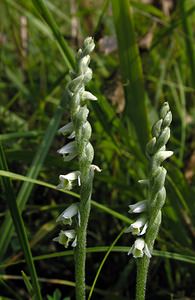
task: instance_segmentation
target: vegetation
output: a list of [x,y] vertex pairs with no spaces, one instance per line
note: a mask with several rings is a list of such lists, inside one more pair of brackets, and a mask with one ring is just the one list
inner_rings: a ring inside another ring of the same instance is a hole
[[75,55],[87,36],[92,36],[96,45],[91,57],[90,67],[93,71],[93,77],[85,89],[97,97],[98,101],[87,101],[90,112],[88,118],[93,132],[90,141],[94,149],[94,164],[101,168],[101,173],[95,172],[87,234],[86,277],[86,299],[135,299],[136,287],[136,262],[141,260],[128,254],[135,241],[133,235],[123,233],[137,220],[136,215],[128,214],[128,207],[146,198],[145,191],[137,180],[148,178],[150,167],[145,151],[146,145],[155,134],[149,130],[159,118],[159,112],[164,102],[168,102],[172,113],[171,136],[166,149],[175,153],[163,166],[167,171],[165,184],[166,192],[166,201],[162,211],[162,223],[154,246],[147,279],[146,299],[191,299],[195,298],[194,278],[195,250],[194,246],[195,228],[195,190],[194,186],[195,152],[194,138],[195,118],[195,88],[194,25],[195,3],[191,0],[174,1],[112,0],[91,1],[35,0],[5,0],[0,3],[1,28],[0,33],[1,55],[0,146],[0,180],[2,191],[0,197],[0,299],[41,299],[54,300],[75,299],[74,248],[67,248],[53,241],[58,235],[63,226],[56,220],[64,210],[74,203],[79,203],[80,187],[75,185],[73,190],[57,189],[59,174],[68,174],[79,168],[76,160],[66,162],[56,153],[64,144],[64,138],[57,130],[70,121],[70,111],[67,105],[67,96],[65,88],[70,80],[70,72],[76,68]]

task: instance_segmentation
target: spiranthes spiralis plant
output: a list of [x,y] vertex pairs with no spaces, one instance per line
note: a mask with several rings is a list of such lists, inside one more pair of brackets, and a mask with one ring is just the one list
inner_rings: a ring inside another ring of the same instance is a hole
[[76,157],[78,158],[78,170],[65,175],[59,175],[60,184],[56,187],[59,189],[71,189],[76,181],[80,187],[80,202],[72,204],[64,211],[60,214],[56,221],[61,223],[64,226],[74,226],[74,228],[66,230],[61,230],[58,237],[53,239],[68,248],[70,241],[73,248],[74,246],[75,266],[76,294],[76,300],[85,300],[85,272],[86,250],[86,243],[87,227],[90,211],[90,203],[94,173],[94,171],[101,171],[98,167],[92,164],[94,156],[94,150],[90,140],[92,130],[88,118],[89,111],[87,107],[87,100],[97,100],[97,98],[91,93],[85,90],[85,86],[92,78],[92,71],[89,67],[90,59],[90,54],[93,50],[95,46],[93,39],[89,37],[85,39],[83,48],[78,51],[76,58],[76,66],[75,70],[71,72],[72,80],[67,84],[66,91],[68,96],[70,115],[70,122],[58,130],[64,135],[68,135],[68,138],[73,140],[58,150],[58,153],[62,154],[65,161],[69,161]]
[[152,138],[146,146],[146,154],[149,161],[149,174],[147,179],[141,180],[139,182],[142,187],[146,189],[147,195],[146,199],[135,204],[129,206],[129,213],[139,214],[139,216],[136,221],[127,228],[125,232],[131,232],[136,238],[136,239],[128,254],[132,254],[137,263],[136,300],[145,300],[145,292],[147,279],[148,269],[154,245],[159,229],[161,222],[161,210],[165,202],[166,196],[166,191],[164,185],[167,171],[161,164],[174,153],[166,150],[166,145],[170,137],[170,126],[172,119],[172,114],[169,107],[169,103],[165,102],[160,111],[160,118],[154,125],[152,129]]

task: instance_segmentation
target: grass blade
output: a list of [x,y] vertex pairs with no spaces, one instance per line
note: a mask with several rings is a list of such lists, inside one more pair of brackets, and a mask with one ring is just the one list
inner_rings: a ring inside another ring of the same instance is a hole
[[[187,2],[189,2],[184,0],[182,1],[178,1],[180,16],[182,23],[183,31],[185,35],[184,37],[186,50],[186,58],[188,59],[188,63],[191,73],[191,83],[194,87],[195,85],[195,60],[193,42],[194,44],[194,39],[192,29],[190,24],[189,23],[189,17],[187,17]],[[195,7],[193,4],[192,8],[194,8]]]
[[126,112],[129,116],[135,128],[137,135],[141,147],[145,152],[145,146],[149,138],[149,132],[147,116],[146,109],[146,101],[142,70],[141,60],[136,42],[135,30],[134,29],[132,13],[130,9],[129,1],[127,0],[119,1],[121,0],[112,0],[112,4],[113,16],[116,32],[118,43],[118,50],[120,62],[121,71],[124,85],[125,96],[126,100]]
[[39,0],[32,0],[33,3],[36,8],[41,15],[52,31],[57,41],[59,46],[62,51],[67,67],[69,68],[73,67],[75,62],[73,57],[72,52],[69,47],[59,29],[54,19],[50,13],[47,7],[44,2],[45,1]]
[[[14,173],[5,171],[4,170],[0,170],[0,176],[3,176],[11,178],[16,180],[20,180],[25,182],[26,183],[32,183],[47,187],[52,189],[56,190],[56,186],[42,181],[27,177],[28,176],[23,176],[19,174]],[[108,207],[93,200],[91,200],[91,204],[95,207],[121,220],[127,224],[131,224],[131,220],[127,217],[113,210]],[[74,192],[66,190],[67,191],[61,190],[59,190],[59,191],[77,198],[79,198],[79,195]]]
[[98,269],[92,285],[88,298],[88,300],[90,300],[96,284],[98,278],[105,262],[109,255],[112,250],[117,242],[120,238],[124,232],[126,228],[124,228],[117,236],[109,248],[104,257]]
[[[26,176],[36,179],[42,167],[44,161],[46,157],[55,135],[61,119],[62,115],[64,111],[64,105],[66,98],[66,94],[62,98],[61,102],[49,124],[42,141],[33,160],[30,168]],[[13,233],[13,226],[12,221],[8,212],[5,217],[3,224],[0,230],[0,257],[3,257],[6,251]],[[26,202],[27,202],[33,188],[33,184],[29,182],[24,182],[18,194],[17,199],[17,204],[20,211],[24,209]]]
[[[153,253],[154,256],[159,257],[166,258],[188,263],[193,264],[195,264],[195,255],[189,255],[177,253],[174,252],[154,250]],[[56,258],[70,256],[74,254],[74,250],[65,250],[67,251],[55,252],[53,253],[36,256],[33,257],[34,261],[45,260],[50,259],[54,259]],[[98,246],[94,247],[88,247],[87,249],[87,253],[103,253],[108,251],[110,247],[111,246]],[[130,247],[128,246],[114,246],[111,251],[111,252],[122,253],[126,253],[128,252]],[[13,263],[8,263],[0,265],[0,269],[2,269],[6,267],[22,263],[25,261],[21,260],[20,260]]]
[[[17,204],[15,200],[15,197],[12,185],[10,179],[5,177],[2,177],[2,181],[6,196],[7,203],[11,214],[15,229],[16,230],[21,247],[24,253],[25,259],[28,266],[29,271],[31,275],[32,284],[33,288],[33,294],[36,295],[36,299],[38,300],[42,300],[38,279],[30,248],[25,228],[20,212],[19,212]],[[0,164],[1,168],[7,170],[7,166],[6,159],[4,153],[3,148],[0,144]]]

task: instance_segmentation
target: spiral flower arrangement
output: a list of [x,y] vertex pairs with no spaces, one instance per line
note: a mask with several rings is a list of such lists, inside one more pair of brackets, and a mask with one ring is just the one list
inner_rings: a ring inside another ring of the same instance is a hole
[[167,171],[161,164],[168,158],[173,155],[173,151],[166,151],[166,145],[170,137],[170,126],[172,119],[172,114],[169,107],[169,103],[165,102],[160,111],[160,118],[154,125],[152,129],[152,138],[148,143],[146,147],[146,154],[149,161],[149,175],[148,179],[138,181],[142,187],[146,189],[147,193],[147,199],[130,206],[129,213],[133,213],[139,216],[136,221],[127,228],[126,232],[130,232],[137,237],[133,245],[130,249],[128,254],[132,254],[134,258],[137,258],[137,280],[136,299],[141,300],[145,298],[145,288],[149,263],[152,253],[154,243],[158,233],[161,222],[161,210],[165,202],[166,196],[166,191],[164,185]]
[[101,171],[98,167],[92,164],[94,156],[94,150],[90,140],[92,130],[88,118],[89,111],[87,107],[87,100],[98,100],[91,92],[85,90],[85,86],[92,78],[92,71],[89,67],[90,59],[90,54],[93,50],[95,46],[93,39],[89,37],[84,40],[83,48],[78,51],[76,58],[76,69],[71,73],[72,79],[68,84],[66,88],[67,96],[69,101],[70,117],[70,122],[58,130],[64,135],[68,135],[68,138],[73,140],[58,150],[58,153],[62,154],[65,161],[69,161],[78,156],[79,169],[68,174],[59,176],[60,184],[56,187],[59,189],[72,189],[73,185],[77,182],[80,187],[80,202],[72,204],[55,220],[63,225],[70,226],[73,224],[72,219],[74,218],[75,229],[61,230],[58,237],[53,239],[66,247],[68,247],[70,241],[75,250],[75,266],[76,288],[76,299],[80,300],[85,299],[85,271],[86,249],[86,236],[87,226],[90,210],[90,201],[92,190],[94,171]]

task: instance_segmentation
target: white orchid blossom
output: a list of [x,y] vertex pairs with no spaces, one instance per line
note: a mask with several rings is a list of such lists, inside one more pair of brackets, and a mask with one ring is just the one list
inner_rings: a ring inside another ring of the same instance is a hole
[[73,124],[74,123],[70,122],[69,123],[59,129],[58,132],[64,135],[69,134],[71,134],[74,130]]
[[144,254],[150,258],[151,258],[151,254],[148,247],[143,238],[137,238],[134,243],[133,245],[130,249],[128,253],[128,255],[132,254],[134,258],[140,258],[144,256]]
[[61,230],[58,237],[54,238],[53,241],[55,241],[61,244],[62,246],[63,244],[66,249],[68,247],[70,242],[73,241],[71,245],[72,247],[76,247],[77,241],[76,233],[75,230],[64,230],[66,231]]
[[147,220],[146,216],[142,216],[139,218],[133,223],[125,230],[125,233],[129,233],[130,231],[133,235],[137,235],[139,236],[145,234],[146,230],[148,226]]
[[148,202],[147,200],[142,200],[144,201],[139,201],[138,203],[131,205],[129,205],[129,211],[127,212],[132,213],[141,213],[147,210],[147,206]]
[[71,142],[61,148],[57,151],[58,153],[63,155],[64,161],[69,161],[71,160],[78,155],[76,142],[74,141]]
[[60,190],[71,190],[73,185],[73,182],[77,180],[78,182],[79,187],[81,185],[80,178],[80,171],[75,171],[70,173],[69,173],[65,175],[60,175],[59,177],[60,183],[56,188]]
[[69,206],[69,207],[64,210],[56,220],[56,222],[61,222],[65,225],[71,225],[72,223],[72,218],[77,215],[78,215],[78,222],[80,226],[80,213],[78,207],[78,203],[74,203]]

